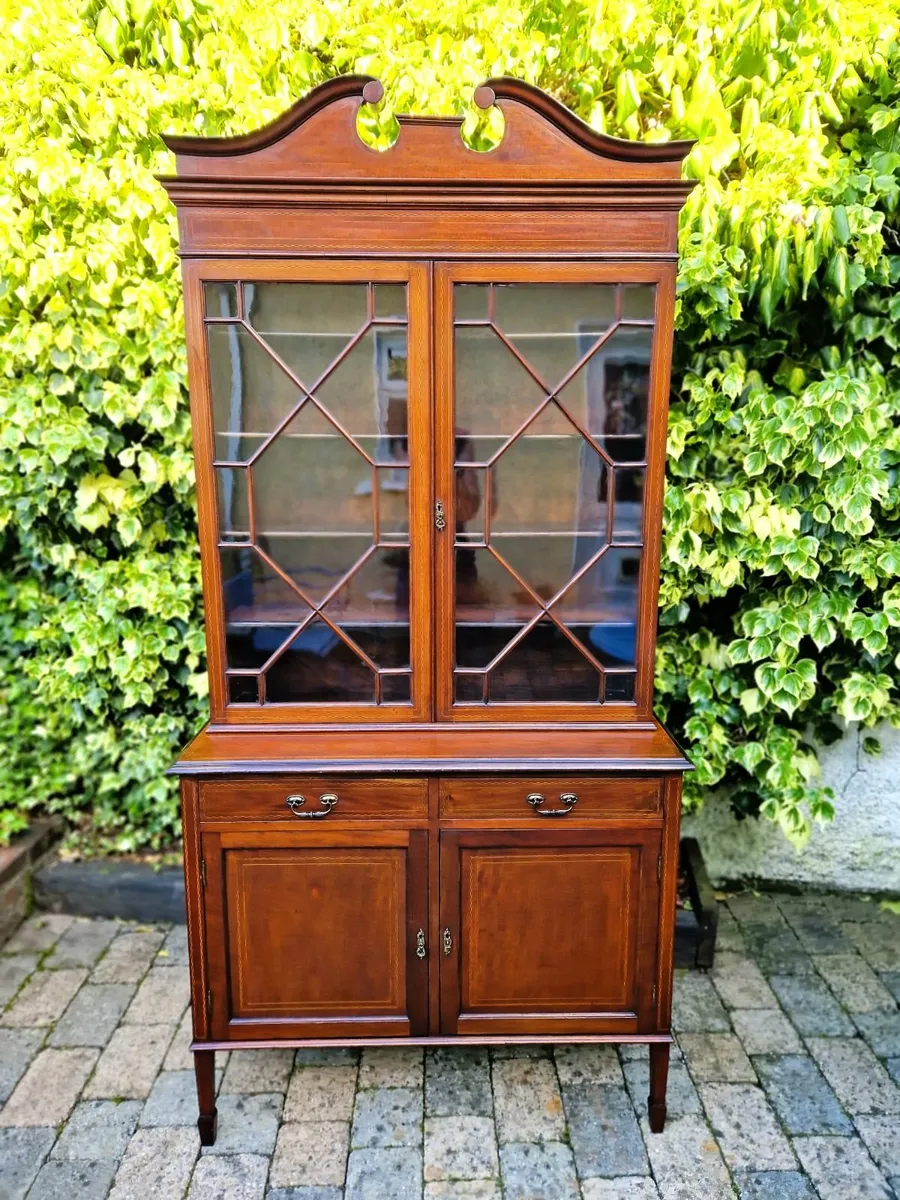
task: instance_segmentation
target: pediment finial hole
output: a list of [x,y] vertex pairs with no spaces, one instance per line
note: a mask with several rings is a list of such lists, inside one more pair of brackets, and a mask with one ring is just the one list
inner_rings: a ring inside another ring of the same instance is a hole
[[462,141],[468,149],[481,153],[488,153],[496,149],[502,141],[505,133],[505,120],[503,112],[494,102],[494,92],[490,87],[482,86],[475,91],[475,100],[476,108],[467,112],[461,128]]
[[365,84],[362,94],[363,102],[357,111],[356,128],[360,140],[371,149],[380,152],[388,151],[396,142],[400,133],[400,125],[392,110],[384,104],[384,89],[380,81],[372,79]]

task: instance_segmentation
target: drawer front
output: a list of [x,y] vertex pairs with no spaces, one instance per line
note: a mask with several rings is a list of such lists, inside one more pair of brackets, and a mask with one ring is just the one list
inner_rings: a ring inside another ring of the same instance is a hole
[[440,789],[440,814],[443,819],[519,819],[547,824],[562,821],[577,822],[634,816],[659,816],[661,812],[661,783],[659,779],[612,778],[596,779],[560,776],[515,779],[507,778],[442,779]]
[[427,780],[403,778],[358,779],[350,777],[287,777],[275,780],[240,779],[208,781],[200,784],[200,821],[288,821],[313,828],[343,820],[428,817]]

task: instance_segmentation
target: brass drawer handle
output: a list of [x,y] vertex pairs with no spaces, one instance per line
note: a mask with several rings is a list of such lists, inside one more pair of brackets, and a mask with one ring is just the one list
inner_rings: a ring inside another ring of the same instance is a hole
[[319,801],[322,806],[319,810],[305,812],[300,810],[306,803],[306,797],[300,794],[287,796],[286,802],[292,813],[297,817],[309,819],[321,819],[327,817],[338,802],[338,796],[334,793],[327,792],[319,795]]
[[570,792],[560,792],[559,799],[565,807],[547,809],[539,807],[546,802],[546,798],[542,793],[534,792],[526,796],[526,803],[532,806],[536,814],[543,817],[563,817],[569,814],[578,800],[577,794]]

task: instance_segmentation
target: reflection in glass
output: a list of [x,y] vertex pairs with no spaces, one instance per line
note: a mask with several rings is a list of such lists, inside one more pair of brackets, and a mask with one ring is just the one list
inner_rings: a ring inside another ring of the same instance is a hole
[[[463,327],[456,329],[455,379],[457,435],[483,437],[496,450],[531,414],[545,397],[545,392],[490,328],[483,327]],[[484,435],[493,435],[493,442]]]
[[591,359],[560,395],[560,399],[584,425],[597,442],[615,462],[640,462],[644,458],[647,422],[651,352],[653,330],[648,327],[620,327]]
[[[290,627],[298,624],[311,614],[311,609],[299,594],[252,548],[220,549],[223,597],[226,623],[229,634],[240,638],[244,629],[252,631],[263,625],[282,625]],[[228,667],[262,666],[262,661],[233,661],[229,658]],[[283,641],[285,634],[281,632],[272,645],[272,639],[265,639],[270,651]],[[262,644],[257,638],[254,643],[259,649]]]
[[486,320],[488,316],[488,303],[489,287],[485,285],[477,285],[459,284],[454,287],[454,317],[456,321]]
[[219,523],[219,541],[248,543],[250,539],[249,508],[246,468],[216,468],[215,473]]
[[318,379],[365,324],[367,317],[367,285],[361,284],[263,282],[243,284],[248,322],[284,361],[307,388],[313,387]]
[[236,318],[238,314],[237,287],[236,283],[230,282],[207,281],[203,284],[204,292],[205,315],[210,318]]
[[557,388],[614,320],[616,287],[612,285],[573,285],[518,284],[495,287],[495,324],[551,390]]
[[550,701],[597,702],[599,698],[600,675],[587,659],[552,622],[544,617],[501,661],[490,675],[490,699],[500,702]]
[[376,319],[397,319],[405,321],[407,310],[407,290],[405,284],[377,284],[374,289],[375,293],[374,311]]
[[266,700],[272,703],[375,703],[375,675],[365,664],[322,619],[317,617],[296,637],[266,674]]
[[287,416],[303,395],[267,351],[241,325],[208,325],[209,372],[215,436],[214,453],[218,461],[246,462],[283,418]]
[[569,533],[606,534],[608,501],[606,468],[602,458],[567,419],[561,430],[558,409],[555,416],[548,408],[504,450],[492,468],[492,529],[495,533],[556,530]]

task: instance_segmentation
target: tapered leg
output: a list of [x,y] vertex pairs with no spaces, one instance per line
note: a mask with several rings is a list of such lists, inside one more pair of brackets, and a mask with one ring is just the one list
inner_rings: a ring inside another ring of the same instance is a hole
[[649,1080],[648,1111],[650,1128],[652,1133],[662,1133],[666,1118],[666,1092],[670,1050],[670,1043],[652,1043],[649,1048]]
[[201,1144],[209,1147],[215,1143],[217,1132],[217,1111],[215,1103],[215,1052],[210,1050],[194,1051],[194,1060],[199,1109],[198,1126]]

